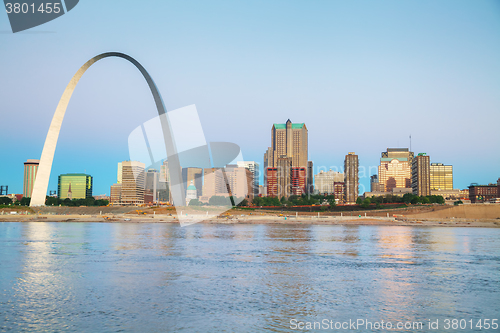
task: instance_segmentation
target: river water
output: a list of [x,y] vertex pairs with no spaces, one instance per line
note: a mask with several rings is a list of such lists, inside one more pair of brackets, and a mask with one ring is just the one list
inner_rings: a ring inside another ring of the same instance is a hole
[[[492,319],[500,320],[500,229],[472,228],[300,225],[220,225],[198,224],[182,228],[176,224],[142,223],[0,223],[0,331],[116,332],[261,332],[314,331],[328,328],[337,331],[368,332],[389,331],[375,324],[391,323],[393,331],[430,331],[429,323],[437,324],[439,332],[462,332],[478,330],[495,332]],[[451,327],[453,318],[457,320],[456,331]],[[353,320],[362,325],[352,327]],[[483,322],[491,326],[484,330]]]

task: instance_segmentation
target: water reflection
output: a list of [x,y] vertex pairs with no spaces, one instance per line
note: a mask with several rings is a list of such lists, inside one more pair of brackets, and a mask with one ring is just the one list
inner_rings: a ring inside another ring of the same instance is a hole
[[342,321],[359,318],[387,321],[441,319],[461,315],[470,318],[494,318],[500,306],[500,249],[498,229],[347,226],[309,225],[221,225],[199,224],[183,228],[173,224],[98,223],[3,223],[0,235],[0,283],[1,289],[0,310],[4,319],[0,324],[0,329],[51,331],[209,331],[288,332],[290,319],[317,321],[327,318]]

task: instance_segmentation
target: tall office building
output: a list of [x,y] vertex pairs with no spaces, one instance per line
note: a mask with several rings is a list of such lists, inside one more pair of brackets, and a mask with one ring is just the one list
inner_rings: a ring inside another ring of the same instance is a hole
[[350,152],[345,156],[344,167],[344,172],[345,194],[345,202],[348,204],[354,204],[358,198],[359,176],[358,177],[359,165],[358,156],[354,152]]
[[27,162],[24,162],[24,172],[23,193],[23,197],[31,197],[36,176],[39,164],[39,160],[35,159],[28,159]]
[[205,168],[204,170],[202,194],[202,198],[201,196],[199,201],[208,202],[211,197],[216,196],[227,195],[228,191],[227,190],[227,186],[223,172],[223,168]]
[[313,163],[312,161],[308,161],[307,166],[307,174],[306,172],[307,178],[306,183],[307,187],[306,189],[306,193],[312,194],[314,192],[313,173]]
[[237,164],[240,167],[244,167],[248,169],[252,174],[253,176],[253,180],[252,187],[254,195],[258,195],[259,183],[260,171],[259,164],[254,161],[238,161]]
[[201,197],[202,195],[202,184],[203,170],[202,168],[192,167],[188,167],[186,168],[182,168],[182,178],[183,182],[185,185],[185,190],[190,185],[192,181],[197,190],[197,197]]
[[122,180],[122,162],[118,162],[117,173],[117,183],[120,184],[121,184]]
[[314,176],[314,188],[318,193],[330,195],[335,193],[335,183],[344,183],[344,174],[342,173],[331,170],[325,172],[321,170],[319,173]]
[[453,165],[445,165],[441,163],[430,163],[430,189],[435,190],[448,191],[453,190]]
[[162,166],[161,164],[160,169],[158,187],[158,200],[161,201],[165,202],[169,201],[170,197],[170,178],[168,165],[168,161],[164,160]]
[[244,198],[248,200],[252,200],[254,196],[254,192],[252,187],[253,179],[253,175],[251,171],[244,167],[240,167],[237,165],[228,165],[224,168],[204,168],[203,195],[199,200],[203,202],[208,202],[212,196],[227,196],[231,195],[237,198]]
[[121,193],[122,185],[121,183],[117,183],[110,186],[110,203],[113,204],[119,204],[121,201]]
[[233,196],[237,198],[244,198],[251,201],[254,196],[254,189],[252,188],[253,180],[253,173],[247,168],[236,165],[228,165],[224,168],[225,172],[228,186],[228,193]]
[[170,180],[168,164],[168,160],[164,160],[162,165],[160,167],[159,181],[162,182],[169,182]]
[[152,200],[153,202],[157,202],[157,198],[159,189],[159,174],[158,170],[154,169],[149,169],[146,173],[146,182],[145,189],[151,192],[152,196]]
[[[285,124],[273,124],[271,132],[271,145],[264,155],[264,163],[265,173],[264,178],[268,195],[283,196],[287,197],[292,194],[299,194],[306,193],[308,189],[312,186],[312,163],[308,164],[308,134],[307,129],[304,123],[293,123],[288,119]],[[291,168],[297,168],[294,170],[285,170],[281,168],[289,164]],[[271,180],[272,185],[269,184],[269,176],[279,177]],[[290,176],[290,179],[278,179],[281,177],[287,177]],[[311,173],[309,176],[309,169]]]
[[430,157],[424,153],[420,153],[413,159],[412,166],[412,191],[414,195],[422,196],[426,196],[431,195],[430,178]]
[[291,187],[291,179],[292,157],[281,157],[277,159],[276,186],[276,192],[271,192],[274,196],[278,196],[279,198],[283,197],[288,197],[292,194]]
[[71,173],[67,174],[63,174],[58,176],[58,192],[57,194],[59,199],[84,199],[92,197],[93,185],[93,177],[89,175],[80,173]]
[[370,178],[370,192],[382,192],[381,188],[380,190],[380,185],[379,180],[377,175],[372,175]]
[[144,203],[145,183],[145,164],[137,161],[123,161],[122,164],[121,203],[128,205],[136,205]]
[[394,188],[411,188],[411,168],[414,156],[414,152],[410,152],[408,148],[388,148],[386,152],[382,152],[380,161],[380,165],[378,168],[378,174],[380,190],[386,192],[392,192]]

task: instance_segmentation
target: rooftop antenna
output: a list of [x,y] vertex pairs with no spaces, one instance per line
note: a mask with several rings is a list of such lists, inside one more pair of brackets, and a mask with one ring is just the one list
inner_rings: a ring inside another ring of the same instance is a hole
[[412,151],[411,146],[411,133],[409,137],[410,141],[410,153]]

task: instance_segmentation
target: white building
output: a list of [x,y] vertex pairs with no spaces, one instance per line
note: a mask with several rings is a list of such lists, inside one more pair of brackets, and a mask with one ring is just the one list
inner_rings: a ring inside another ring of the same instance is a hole
[[259,194],[259,185],[260,169],[259,164],[254,161],[237,161],[238,168],[239,167],[243,167],[249,170],[253,175],[253,179],[252,186],[254,196]]
[[334,171],[330,169],[328,172],[321,171],[314,176],[314,188],[318,193],[323,194],[331,194],[335,193],[335,183],[344,183],[344,174],[339,172]]
[[193,183],[193,180],[191,180],[191,182],[189,186],[187,187],[186,196],[186,206],[188,206],[190,201],[193,199],[197,199],[197,190]]

